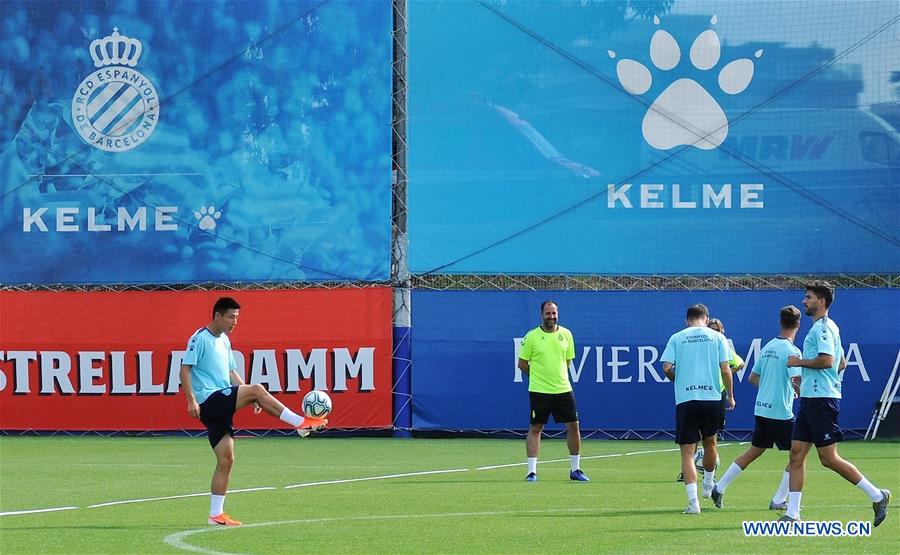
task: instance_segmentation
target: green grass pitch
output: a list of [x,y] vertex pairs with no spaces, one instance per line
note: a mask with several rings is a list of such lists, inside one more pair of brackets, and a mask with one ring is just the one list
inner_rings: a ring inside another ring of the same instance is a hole
[[[524,440],[487,439],[283,438],[238,439],[231,489],[272,488],[229,494],[225,509],[246,526],[226,529],[207,527],[208,495],[90,507],[104,503],[207,493],[214,460],[205,438],[1,437],[0,442],[0,513],[60,507],[78,507],[54,512],[0,515],[0,553],[520,553],[677,552],[896,553],[900,542],[900,509],[894,501],[887,520],[868,537],[844,538],[813,537],[767,538],[743,537],[742,520],[774,520],[781,514],[766,509],[786,461],[786,454],[770,450],[729,486],[722,511],[701,499],[702,515],[680,515],[686,503],[683,485],[673,481],[679,469],[674,443],[659,441],[584,441],[582,467],[592,480],[588,483],[570,482],[564,440],[543,440],[538,483],[525,483]],[[864,493],[820,465],[814,452],[810,455],[802,513],[805,520],[872,520],[871,504]],[[855,463],[874,484],[890,489],[900,499],[900,443],[855,441],[840,444],[841,455]],[[720,474],[746,446],[727,441],[720,449]]]

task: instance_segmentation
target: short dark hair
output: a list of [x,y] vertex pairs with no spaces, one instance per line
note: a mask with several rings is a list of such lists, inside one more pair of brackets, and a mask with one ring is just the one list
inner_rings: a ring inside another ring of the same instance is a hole
[[553,304],[558,307],[558,305],[555,301],[551,300],[545,300],[541,305],[540,312],[542,315],[544,310],[547,304]]
[[801,312],[798,307],[791,305],[783,307],[780,311],[780,322],[781,328],[787,330],[796,328],[801,319]]
[[687,309],[686,318],[690,321],[696,320],[704,316],[708,317],[709,313],[708,308],[703,304],[699,303],[691,306]]
[[240,309],[241,307],[239,303],[234,299],[230,297],[221,297],[215,302],[213,309],[213,319],[216,313],[222,314],[224,315],[228,310],[233,309]]
[[835,289],[828,281],[813,281],[805,284],[805,289],[812,292],[819,298],[825,300],[826,308],[830,307],[835,297]]

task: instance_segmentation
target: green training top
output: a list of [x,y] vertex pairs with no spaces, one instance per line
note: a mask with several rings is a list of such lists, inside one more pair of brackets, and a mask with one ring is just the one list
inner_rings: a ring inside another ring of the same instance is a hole
[[529,362],[529,391],[533,392],[554,394],[570,392],[572,388],[569,380],[568,367],[569,361],[575,358],[575,348],[573,336],[569,330],[561,326],[557,326],[557,331],[550,333],[546,332],[539,326],[526,333],[518,357]]

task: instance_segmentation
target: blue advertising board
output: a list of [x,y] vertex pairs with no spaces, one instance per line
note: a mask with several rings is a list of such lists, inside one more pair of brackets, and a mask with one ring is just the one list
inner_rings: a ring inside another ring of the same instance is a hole
[[161,283],[306,280],[385,280],[389,274],[391,179],[391,2],[318,2],[299,0],[126,1],[4,1],[2,24],[0,167],[0,283]]
[[[700,302],[707,304],[712,315],[724,321],[726,335],[746,362],[746,369],[735,375],[736,409],[728,417],[727,431],[752,430],[756,390],[747,379],[761,347],[779,333],[779,310],[790,303],[801,308],[804,291],[745,291],[533,292],[529,291],[481,292],[414,290],[413,295],[414,316],[412,397],[414,430],[525,430],[528,426],[529,405],[526,380],[516,367],[518,347],[526,332],[540,325],[540,304],[550,298],[558,303],[560,324],[572,330],[576,345],[575,359],[570,370],[582,429],[612,431],[674,431],[674,387],[663,375],[659,358],[670,335],[683,328],[687,306]],[[900,351],[900,290],[838,290],[830,314],[840,328],[848,365],[844,373],[840,423],[846,429],[865,429]],[[805,315],[796,342],[800,346],[812,322]]]
[[896,37],[897,9],[895,1],[843,2],[792,1],[788,11],[780,0],[753,2],[684,1],[614,2],[449,1],[412,1],[409,6],[409,208],[410,266],[413,273],[673,274],[895,272],[900,269],[900,136],[886,109],[896,106],[897,86],[890,69],[900,67]]

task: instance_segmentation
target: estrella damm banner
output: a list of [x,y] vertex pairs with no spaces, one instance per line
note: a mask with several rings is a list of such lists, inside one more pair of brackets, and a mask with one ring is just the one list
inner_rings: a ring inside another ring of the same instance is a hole
[[[151,292],[0,292],[0,430],[164,430],[203,429],[201,422],[188,417],[185,398],[180,389],[180,367],[190,336],[211,321],[213,305],[219,296],[231,296],[241,305],[237,327],[229,334],[239,375],[248,383],[259,383],[294,412],[299,412],[302,396],[313,389],[326,391],[334,401],[329,426],[337,428],[385,428],[391,425],[392,294],[388,287],[338,289]],[[288,428],[284,423],[269,415],[254,415],[249,408],[236,414],[235,426],[247,429]]]

